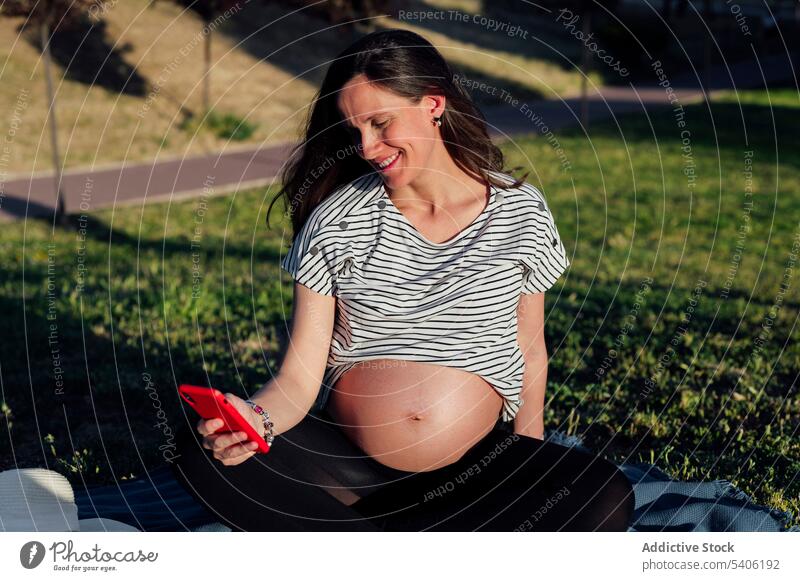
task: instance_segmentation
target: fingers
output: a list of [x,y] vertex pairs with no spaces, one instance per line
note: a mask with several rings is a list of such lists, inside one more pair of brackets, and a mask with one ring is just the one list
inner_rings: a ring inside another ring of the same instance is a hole
[[213,457],[221,462],[225,465],[236,465],[246,460],[258,452],[258,446],[256,442],[248,441],[246,433],[242,432],[235,432],[216,435],[213,434],[203,439],[203,447],[213,451]]
[[207,420],[205,419],[200,419],[197,424],[197,430],[201,435],[206,436],[213,433],[220,428],[225,424],[221,418],[212,418]]
[[214,456],[224,464],[227,465],[233,465],[238,464],[249,458],[255,454],[257,446],[253,442],[231,446],[219,453],[215,453]]
[[247,433],[240,431],[236,432],[219,434],[211,434],[204,439],[209,443],[208,449],[219,451],[234,445],[245,442],[248,438]]
[[[203,436],[202,447],[213,451],[213,456],[225,465],[236,465],[258,453],[258,445],[254,442],[250,442],[246,433],[242,431],[215,433],[224,426],[224,421],[220,418],[200,419],[196,426],[197,431]],[[241,412],[247,412],[254,413],[250,407],[239,400],[234,394],[225,393],[226,398]]]

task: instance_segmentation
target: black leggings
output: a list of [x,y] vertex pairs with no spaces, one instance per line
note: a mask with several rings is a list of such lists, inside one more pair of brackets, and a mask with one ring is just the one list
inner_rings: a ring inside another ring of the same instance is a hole
[[309,413],[297,426],[277,436],[269,453],[256,454],[237,466],[225,466],[200,444],[202,438],[193,427],[184,426],[178,437],[179,456],[172,466],[177,480],[220,521],[235,531],[559,531],[627,531],[634,508],[634,494],[626,477],[610,462],[585,452],[513,433],[509,424],[500,423],[454,463],[435,470],[416,473],[393,469],[378,462],[352,443],[325,411]]

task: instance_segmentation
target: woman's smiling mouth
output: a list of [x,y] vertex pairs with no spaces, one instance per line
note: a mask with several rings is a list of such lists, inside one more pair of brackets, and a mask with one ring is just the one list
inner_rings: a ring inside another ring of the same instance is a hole
[[378,168],[382,172],[392,168],[395,165],[401,154],[401,152],[397,152],[397,153],[383,160],[380,164],[376,164]]

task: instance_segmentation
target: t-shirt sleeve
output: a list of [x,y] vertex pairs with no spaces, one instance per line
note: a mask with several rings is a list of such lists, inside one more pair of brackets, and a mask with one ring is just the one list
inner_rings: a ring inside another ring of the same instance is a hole
[[321,225],[311,216],[294,239],[280,264],[285,271],[292,275],[295,281],[320,294],[331,296],[336,296],[336,268],[340,245],[335,234]]
[[544,196],[537,192],[534,198],[534,208],[526,215],[523,237],[525,252],[522,253],[521,260],[524,272],[521,294],[532,294],[545,292],[552,287],[571,264],[566,252],[551,212],[545,201]]

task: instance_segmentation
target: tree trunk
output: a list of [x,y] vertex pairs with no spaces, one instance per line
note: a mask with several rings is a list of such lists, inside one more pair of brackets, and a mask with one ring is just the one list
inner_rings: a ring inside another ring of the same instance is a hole
[[[582,60],[581,99],[581,121],[584,128],[588,127],[589,116],[588,91],[588,76],[590,65],[590,59],[589,50],[583,42]],[[591,9],[587,9],[588,3],[583,1],[583,20],[582,33],[586,39],[591,31]]]
[[704,100],[709,103],[711,99],[709,82],[710,80],[710,71],[712,64],[712,38],[714,31],[712,5],[711,0],[704,0],[704,19],[709,30],[704,36],[704,62],[702,80]]
[[49,22],[45,16],[40,26],[40,32],[44,62],[45,77],[49,108],[48,115],[50,128],[52,157],[54,172],[56,199],[56,213],[55,218],[57,222],[62,225],[66,223],[65,196],[61,189],[62,181],[62,175],[61,160],[58,145],[56,114],[56,103],[51,70],[51,57],[49,45]]
[[211,56],[211,38],[212,32],[209,26],[204,41],[204,72],[202,93],[202,104],[204,113],[208,114],[210,110],[210,78]]

